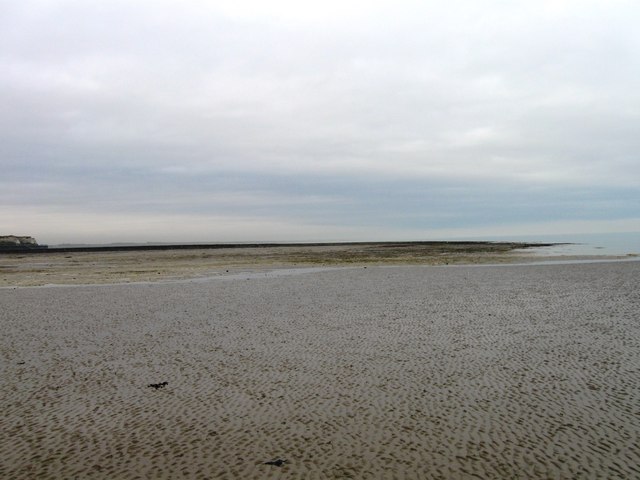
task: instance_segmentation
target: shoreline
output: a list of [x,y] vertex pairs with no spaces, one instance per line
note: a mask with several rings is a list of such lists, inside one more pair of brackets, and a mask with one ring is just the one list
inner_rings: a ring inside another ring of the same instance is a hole
[[184,250],[208,250],[256,248],[334,247],[369,246],[382,246],[387,247],[400,246],[477,246],[500,245],[508,246],[512,249],[518,248],[522,249],[563,245],[567,243],[529,242],[483,241],[464,241],[455,240],[451,241],[392,241],[370,242],[264,242],[230,243],[201,243],[140,244],[84,245],[72,246],[59,245],[53,246],[42,245],[30,246],[0,246],[0,254],[5,253],[37,254],[46,253],[114,252]]
[[545,256],[538,244],[505,242],[430,242],[368,243],[328,244],[262,245],[258,247],[247,245],[240,248],[233,246],[205,248],[187,248],[133,249],[129,247],[113,250],[36,251],[26,254],[13,252],[0,254],[0,287],[31,286],[54,284],[68,285],[79,284],[112,284],[146,282],[161,282],[219,276],[250,271],[260,272],[293,268],[390,265],[451,265],[528,263],[544,261],[591,260],[617,260],[630,258],[626,256]]
[[544,260],[531,259],[527,261],[508,263],[463,263],[442,265],[422,264],[380,264],[358,265],[333,265],[313,267],[305,267],[275,266],[262,270],[245,270],[232,273],[220,273],[213,275],[145,281],[131,281],[104,283],[54,283],[38,285],[0,285],[0,290],[42,288],[64,288],[89,287],[170,285],[175,284],[199,284],[208,282],[274,278],[278,277],[298,275],[344,270],[367,268],[399,268],[406,267],[429,268],[439,268],[448,269],[472,267],[478,268],[487,267],[518,267],[541,266],[579,265],[640,262],[640,258],[635,257],[599,257],[595,258],[584,256],[570,259]]

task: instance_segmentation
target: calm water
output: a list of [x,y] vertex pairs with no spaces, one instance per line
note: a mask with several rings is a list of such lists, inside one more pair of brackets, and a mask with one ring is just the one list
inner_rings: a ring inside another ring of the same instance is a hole
[[522,236],[485,238],[486,240],[505,241],[519,241],[553,243],[570,243],[567,245],[559,245],[551,247],[545,247],[538,249],[536,253],[543,255],[617,255],[640,254],[640,232],[629,232],[625,233],[587,234],[546,235],[534,236],[536,235]]

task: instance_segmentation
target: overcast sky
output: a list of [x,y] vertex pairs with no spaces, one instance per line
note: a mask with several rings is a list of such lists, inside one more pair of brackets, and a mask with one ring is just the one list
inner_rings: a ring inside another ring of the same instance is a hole
[[521,1],[287,1],[283,0],[183,1],[60,1],[0,0],[0,234],[34,235],[41,243],[139,241],[404,240],[490,235],[640,231],[640,3],[636,1],[541,0]]

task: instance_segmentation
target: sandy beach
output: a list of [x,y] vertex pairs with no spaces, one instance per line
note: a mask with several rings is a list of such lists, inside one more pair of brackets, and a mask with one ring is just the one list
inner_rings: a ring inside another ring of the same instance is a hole
[[182,279],[215,277],[252,272],[262,272],[280,269],[354,265],[363,266],[388,265],[451,265],[521,263],[549,260],[573,260],[582,258],[625,259],[629,255],[587,257],[573,256],[545,255],[545,248],[529,248],[535,244],[502,242],[371,242],[373,243],[286,245],[253,247],[177,249],[156,250],[100,251],[93,249],[71,249],[61,252],[54,249],[28,253],[0,252],[0,287],[7,286],[75,285],[173,281]]
[[569,265],[513,266],[380,266],[244,272],[193,281],[120,285],[0,288],[1,372],[0,477],[13,479],[56,478],[134,479],[139,478],[319,478],[454,478],[640,478],[640,262]]

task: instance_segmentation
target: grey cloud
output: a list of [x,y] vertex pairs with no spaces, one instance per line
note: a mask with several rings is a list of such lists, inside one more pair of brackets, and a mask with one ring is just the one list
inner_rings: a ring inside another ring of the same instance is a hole
[[0,202],[13,205],[17,190],[30,191],[36,207],[40,201],[71,211],[80,207],[144,214],[166,211],[182,214],[210,212],[232,216],[277,214],[301,225],[308,221],[339,225],[356,224],[386,228],[464,227],[498,222],[632,218],[639,199],[633,192],[640,185],[639,134],[640,98],[634,85],[640,73],[640,36],[635,25],[640,9],[631,2],[519,2],[425,2],[315,5],[308,12],[297,3],[276,2],[268,8],[256,1],[206,7],[197,2],[14,2],[0,6],[0,100],[0,164],[6,184]]

